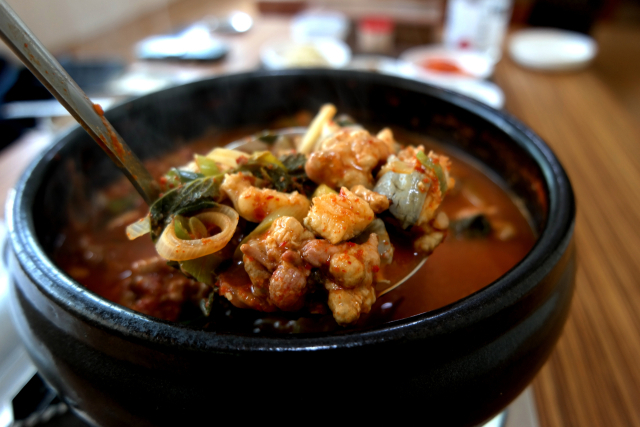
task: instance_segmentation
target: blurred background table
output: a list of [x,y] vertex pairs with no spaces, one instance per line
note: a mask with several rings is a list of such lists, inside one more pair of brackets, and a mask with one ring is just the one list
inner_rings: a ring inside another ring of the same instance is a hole
[[[568,172],[577,195],[578,213],[575,233],[579,257],[576,292],[570,317],[556,349],[533,383],[540,426],[640,426],[640,281],[640,133],[640,28],[612,23],[597,25],[593,33],[600,46],[600,55],[588,70],[564,74],[538,73],[519,68],[508,58],[503,58],[495,70],[494,80],[506,94],[506,110],[524,122],[544,138],[556,153]],[[122,24],[100,35],[74,44],[66,51],[78,58],[118,57],[134,62],[133,45],[146,36],[170,31],[213,13],[220,14],[239,9],[255,14],[253,2],[182,0],[171,3],[161,10]],[[197,77],[251,69],[259,66],[259,47],[268,38],[287,34],[289,17],[257,17],[253,29],[244,35],[224,36],[232,48],[224,60],[210,64],[173,63],[166,65],[137,63],[138,67],[165,67],[164,71],[187,73]],[[0,199],[4,199],[20,172],[35,154],[51,142],[51,130],[29,132],[14,144],[0,152]]]

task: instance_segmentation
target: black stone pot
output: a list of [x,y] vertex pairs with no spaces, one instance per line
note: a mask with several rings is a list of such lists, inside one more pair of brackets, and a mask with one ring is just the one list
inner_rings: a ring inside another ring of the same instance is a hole
[[572,238],[575,214],[573,193],[567,177],[557,159],[541,139],[514,118],[447,91],[395,77],[347,71],[304,70],[224,76],[158,92],[127,103],[106,113],[109,119],[142,159],[161,154],[212,129],[230,129],[249,124],[265,126],[273,120],[305,109],[315,112],[322,103],[333,102],[339,110],[364,123],[395,126],[424,134],[469,153],[500,176],[526,204],[539,239],[527,257],[500,279],[469,297],[443,308],[374,328],[315,335],[258,336],[200,331],[147,317],[106,301],[75,283],[49,259],[58,232],[67,220],[67,203],[75,204],[73,214],[81,215],[86,206],[74,199],[81,182],[89,192],[117,178],[119,172],[79,127],[64,136],[26,171],[7,206],[11,245],[10,264],[17,327],[39,371],[83,418],[103,426],[211,424],[227,417],[291,422],[327,419],[336,421],[345,410],[359,420],[391,414],[400,419],[416,414],[433,425],[477,425],[500,411],[527,386],[553,350],[568,313],[574,287],[575,252]]

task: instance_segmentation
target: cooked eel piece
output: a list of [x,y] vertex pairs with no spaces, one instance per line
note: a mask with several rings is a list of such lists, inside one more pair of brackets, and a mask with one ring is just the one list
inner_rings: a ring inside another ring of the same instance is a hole
[[360,234],[374,219],[374,213],[367,202],[357,196],[346,188],[344,186],[338,194],[329,193],[318,197],[313,198],[313,205],[304,221],[305,226],[310,229],[317,235],[327,239],[331,244],[336,244],[342,241],[348,240]]
[[332,188],[345,187],[350,188],[356,185],[362,185],[368,188],[372,188],[374,180],[372,174],[373,169],[386,160],[395,151],[392,142],[375,137],[365,130],[342,129],[321,142],[319,151],[312,152],[307,162],[305,169],[310,179],[319,184],[325,184]]
[[238,214],[245,219],[252,222],[260,222],[268,215],[278,209],[289,206],[298,205],[308,208],[310,203],[307,197],[295,191],[291,193],[284,193],[269,189],[260,189],[254,186],[256,182],[256,178],[251,175],[240,172],[235,174],[226,175],[224,180],[220,188],[231,200]]
[[367,241],[361,245],[350,242],[334,245],[325,240],[318,239],[307,242],[302,250],[302,259],[313,267],[320,268],[325,276],[325,288],[329,293],[328,304],[336,321],[341,325],[346,325],[354,323],[359,319],[361,313],[368,313],[376,299],[373,283],[374,275],[380,269],[380,257],[378,251],[378,238],[375,233],[371,233]]
[[310,266],[303,262],[300,252],[305,243],[314,238],[313,234],[304,228],[295,218],[284,216],[275,220],[268,231],[262,235],[250,240],[241,246],[245,270],[249,276],[253,285],[251,289],[254,296],[267,299],[281,310],[288,311],[298,310],[304,306],[307,289],[306,281],[311,271]]

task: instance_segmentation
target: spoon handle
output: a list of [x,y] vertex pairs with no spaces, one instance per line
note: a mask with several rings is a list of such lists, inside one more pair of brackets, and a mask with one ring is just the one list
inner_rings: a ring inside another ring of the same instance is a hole
[[158,191],[157,186],[147,170],[104,116],[102,109],[99,105],[93,103],[53,56],[40,42],[19,17],[4,0],[0,0],[0,37],[29,69],[80,124],[125,174],[137,190],[149,205],[158,198]]

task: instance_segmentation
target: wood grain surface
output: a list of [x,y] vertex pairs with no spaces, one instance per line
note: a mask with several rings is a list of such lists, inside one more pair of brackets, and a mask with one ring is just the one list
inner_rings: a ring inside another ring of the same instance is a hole
[[577,199],[577,221],[575,235],[578,251],[577,283],[572,310],[563,334],[553,355],[533,383],[542,427],[561,426],[640,426],[640,258],[640,129],[628,110],[624,109],[605,84],[590,70],[576,73],[555,75],[525,71],[505,58],[497,67],[495,79],[505,92],[508,110],[538,133],[553,149],[569,174]]
[[[623,47],[618,46],[604,53],[606,59],[581,72],[566,74],[549,74],[526,71],[505,58],[498,64],[494,81],[504,89],[507,102],[506,109],[532,128],[552,147],[568,172],[576,194],[578,210],[575,236],[578,252],[577,286],[571,313],[555,352],[533,382],[541,427],[570,426],[640,426],[640,256],[640,116],[633,106],[640,105],[632,94],[640,93],[640,75],[623,70],[616,72],[625,62],[640,63]],[[206,14],[227,11],[230,1],[181,0],[172,4],[168,9],[128,23],[99,38],[83,41],[69,50],[82,58],[116,54],[131,61],[133,45],[143,37],[192,22]],[[258,48],[265,39],[288,32],[287,22],[280,17],[258,20],[254,29],[246,35],[228,38],[233,50],[225,62],[199,67],[212,74],[250,68],[258,65]],[[37,133],[22,140],[15,146],[0,153],[0,165],[15,165],[14,159],[24,162],[44,145]],[[603,29],[596,31],[605,44],[613,38],[635,37],[630,45],[635,51],[640,35],[638,30]],[[4,199],[7,187],[13,184],[20,170],[19,166],[0,168],[0,198]],[[249,12],[253,2],[233,2]],[[180,68],[194,66],[183,63]]]

